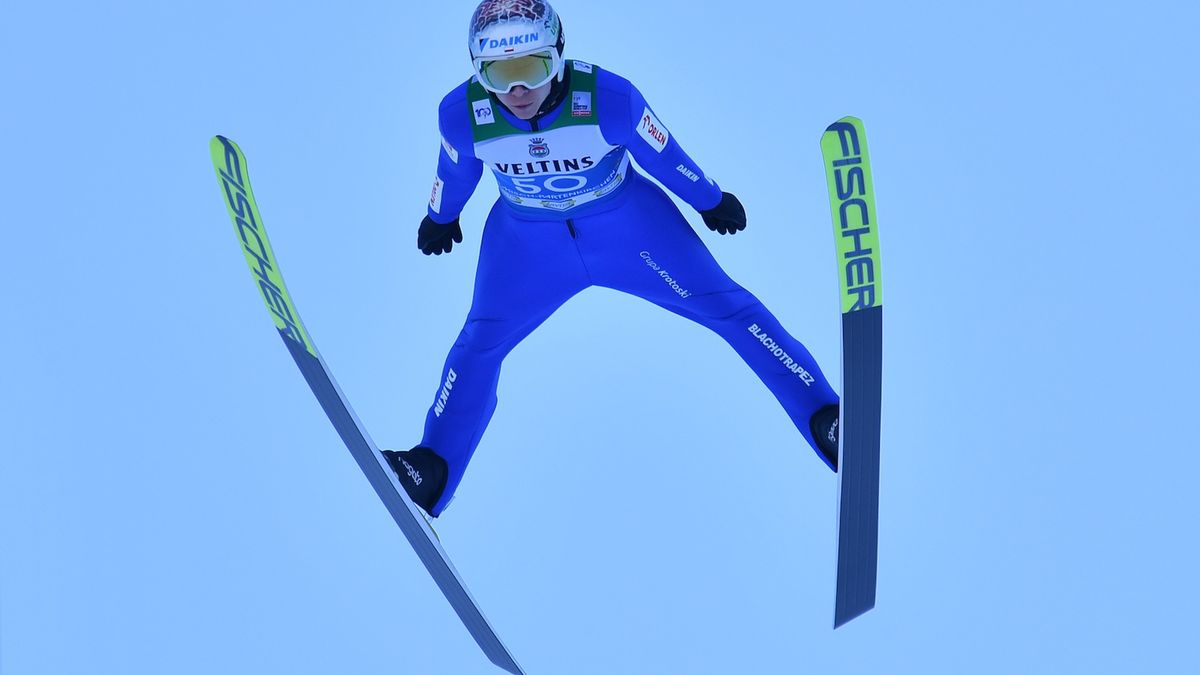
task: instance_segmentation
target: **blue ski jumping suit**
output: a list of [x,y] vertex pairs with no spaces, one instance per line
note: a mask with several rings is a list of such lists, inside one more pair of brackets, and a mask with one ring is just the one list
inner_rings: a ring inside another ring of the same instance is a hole
[[449,354],[425,424],[422,442],[448,462],[447,485],[430,515],[438,516],[453,496],[495,410],[501,362],[515,346],[572,296],[593,285],[633,294],[709,328],[727,341],[776,397],[805,439],[816,449],[808,424],[813,412],[839,400],[806,348],[788,333],[758,299],[729,278],[667,195],[630,166],[629,157],[698,212],[718,205],[723,191],[690,159],[629,80],[577,59],[565,63],[567,92],[558,106],[530,121],[518,119],[472,78],[449,93],[441,103],[439,117],[442,145],[428,215],[438,223],[454,222],[477,185],[485,164],[494,172],[500,191],[483,229],[472,305],[463,328]]

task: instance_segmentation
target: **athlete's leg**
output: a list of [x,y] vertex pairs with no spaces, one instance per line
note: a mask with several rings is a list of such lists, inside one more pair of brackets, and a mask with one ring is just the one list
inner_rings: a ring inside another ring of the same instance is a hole
[[434,402],[427,415],[422,444],[432,449],[447,462],[448,477],[445,489],[430,514],[437,517],[452,497],[496,407],[499,376],[503,357],[568,299],[589,285],[588,277],[568,229],[563,222],[538,222],[513,219],[504,207],[497,202],[489,216],[482,237],[472,305],[463,328],[448,355]]
[[808,350],[782,327],[776,318],[756,297],[729,278],[673,203],[659,188],[637,177],[627,189],[635,191],[621,208],[579,221],[581,247],[595,284],[634,294],[710,328],[729,343],[779,401],[799,431],[825,461],[812,436],[809,422],[814,412],[827,405],[838,403],[838,398]]

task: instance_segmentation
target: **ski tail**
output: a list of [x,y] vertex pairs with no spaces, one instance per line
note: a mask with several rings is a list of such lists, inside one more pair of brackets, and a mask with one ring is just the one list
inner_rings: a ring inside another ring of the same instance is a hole
[[878,226],[875,213],[874,188],[863,122],[855,117],[844,117],[828,127],[821,139],[836,241],[842,321],[842,357],[843,393],[841,409],[838,555],[834,627],[838,627],[875,607],[878,548],[878,531],[882,358],[882,321],[883,303]]
[[523,675],[523,671],[487,621],[417,506],[411,502],[334,379],[303,324],[284,282],[250,186],[245,155],[232,140],[217,135],[210,143],[210,152],[234,227],[252,274],[280,335],[310,388],[353,457],[416,553],[469,632],[491,662],[514,675]]

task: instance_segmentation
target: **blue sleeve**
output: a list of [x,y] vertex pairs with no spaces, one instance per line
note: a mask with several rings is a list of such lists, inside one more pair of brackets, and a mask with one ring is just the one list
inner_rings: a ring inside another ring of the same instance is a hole
[[721,201],[721,190],[684,151],[676,139],[661,122],[635,86],[625,78],[596,67],[598,93],[597,110],[602,134],[609,143],[626,146],[638,164],[665,186],[698,211],[715,207]]
[[463,208],[475,189],[482,175],[482,162],[473,155],[474,144],[467,100],[467,84],[465,83],[445,96],[439,108],[439,128],[441,139],[436,175],[428,207],[428,216],[436,222],[446,224],[459,217]]

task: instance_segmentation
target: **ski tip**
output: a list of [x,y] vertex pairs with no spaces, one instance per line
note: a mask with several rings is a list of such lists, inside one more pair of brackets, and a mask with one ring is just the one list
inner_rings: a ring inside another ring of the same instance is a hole
[[242,149],[232,140],[222,135],[216,134],[210,140],[210,151],[214,152],[219,149],[231,148],[235,150],[240,154]]
[[824,129],[826,132],[835,131],[841,126],[849,124],[861,129],[863,124],[861,119],[853,116],[844,116]]

